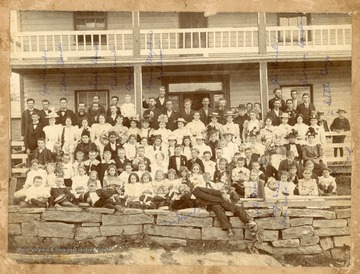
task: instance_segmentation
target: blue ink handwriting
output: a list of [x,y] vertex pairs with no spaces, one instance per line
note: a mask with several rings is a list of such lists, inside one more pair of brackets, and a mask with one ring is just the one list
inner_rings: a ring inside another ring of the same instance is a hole
[[111,69],[110,70],[113,74],[113,80],[111,84],[111,86],[112,90],[116,90],[118,86],[117,68],[117,53],[115,45],[114,47],[111,51],[113,52],[113,65]]
[[131,91],[132,87],[132,75],[133,73],[130,65],[129,63],[127,67],[128,73],[128,79],[125,85],[125,87],[128,92]]
[[[66,93],[67,89],[66,76],[66,72],[62,70],[60,82],[61,91]],[[60,56],[57,62],[58,65],[63,68],[65,63],[64,61],[63,54],[63,48],[61,43],[59,43],[57,47],[58,47],[60,54]]]
[[272,46],[273,49],[275,49],[275,63],[272,64],[272,66],[275,70],[275,78],[271,78],[273,79],[271,81],[273,85],[274,84],[278,85],[279,88],[280,86],[280,84],[278,80],[278,71],[279,65],[278,58],[279,54],[278,41],[279,41],[278,37],[274,37],[276,41],[277,42],[273,45]]
[[39,75],[43,80],[43,89],[38,92],[43,96],[45,96],[49,95],[48,90],[46,78],[47,78],[47,60],[48,62],[47,54],[47,50],[44,50],[44,55],[41,56],[41,57],[44,61],[44,66],[41,73]]
[[[97,69],[93,72],[94,76],[93,81],[92,81],[89,83],[95,91],[96,90],[98,89],[98,79],[99,77]],[[98,57],[99,49],[98,45],[95,45],[95,54],[92,59],[92,64],[93,62],[96,66],[98,63]]]
[[193,208],[193,212],[189,212],[185,214],[180,214],[176,213],[177,217],[177,219],[173,220],[165,220],[161,221],[165,224],[164,225],[180,224],[182,222],[186,222],[187,220],[195,215],[201,211],[201,209],[199,208]]

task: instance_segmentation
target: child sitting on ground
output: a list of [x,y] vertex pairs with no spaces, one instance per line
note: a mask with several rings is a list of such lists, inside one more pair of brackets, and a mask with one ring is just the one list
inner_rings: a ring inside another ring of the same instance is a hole
[[88,186],[89,176],[86,175],[85,171],[85,167],[81,166],[80,165],[77,169],[78,176],[74,176],[72,179],[73,182],[72,187],[72,192],[75,196],[77,198],[78,202],[84,202],[84,194],[88,191],[87,184]]
[[336,190],[337,186],[336,183],[335,178],[330,175],[330,170],[329,168],[325,168],[323,171],[323,176],[321,176],[319,177],[319,181],[318,188],[319,196],[326,196],[335,195],[337,194]]
[[54,172],[55,172],[55,164],[53,163],[48,163],[46,167],[47,175],[46,180],[46,184],[45,186],[49,188],[49,189],[56,186],[55,182],[56,176]]
[[114,189],[97,189],[96,183],[91,180],[90,179],[87,187],[89,191],[85,193],[84,197],[85,201],[91,205],[91,206],[99,208],[107,208],[114,209],[118,211],[123,212],[123,209],[121,205],[121,199],[118,198],[123,194],[123,190],[121,186],[117,185]]
[[63,206],[68,207],[76,207],[75,202],[76,204],[76,198],[71,192],[71,191],[70,187],[66,187],[64,183],[64,178],[60,176],[57,176],[55,181],[56,185],[56,187],[50,189],[50,195],[51,195],[48,200],[50,208],[51,207],[59,207]]
[[[50,195],[49,188],[48,188],[44,186],[42,177],[38,176],[35,176],[33,180],[33,185],[26,189],[24,193],[26,197],[25,202],[29,205],[33,205],[37,207],[47,207],[49,206],[48,201],[48,199]],[[20,205],[25,206],[25,203]]]
[[316,181],[316,179],[311,178],[312,172],[310,169],[305,168],[303,172],[303,179],[300,179],[298,185],[299,195],[304,196],[318,196],[318,187]]

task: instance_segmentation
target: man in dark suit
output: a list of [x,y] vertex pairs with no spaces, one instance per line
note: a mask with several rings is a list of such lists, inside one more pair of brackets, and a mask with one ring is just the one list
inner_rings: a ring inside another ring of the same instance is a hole
[[[160,109],[160,112],[163,112],[165,110],[165,106],[166,98],[165,96],[166,90],[164,86],[160,86],[159,89],[159,98],[158,96],[155,100],[155,108]],[[150,105],[148,104],[151,102],[146,102],[145,98],[143,101],[143,108],[149,108]],[[149,99],[150,101],[150,98]]]
[[49,100],[45,99],[43,100],[42,101],[42,105],[43,109],[39,111],[40,120],[39,120],[43,126],[49,125],[49,119],[45,117],[47,116],[52,112],[49,108],[50,104]]
[[200,115],[200,119],[205,125],[206,126],[211,122],[211,118],[210,116],[213,111],[213,109],[209,107],[210,101],[211,100],[207,97],[205,97],[202,99],[202,103],[203,107],[199,110]]
[[292,126],[294,126],[297,122],[297,115],[298,117],[296,110],[294,110],[293,105],[293,101],[291,99],[287,99],[286,102],[286,108],[285,113],[288,113],[289,117],[288,124]]
[[274,98],[270,99],[269,102],[269,108],[271,111],[274,107],[274,102],[278,100],[280,100],[280,109],[283,111],[287,110],[286,109],[286,104],[284,100],[282,98],[282,92],[281,88],[276,88],[273,90],[274,96]]
[[67,108],[67,99],[64,97],[60,99],[60,110],[56,112],[59,117],[57,119],[57,124],[60,124],[65,125],[65,121],[67,117],[70,117],[72,121],[72,125],[76,125],[77,123],[77,119],[75,113]]
[[246,107],[245,104],[240,104],[239,107],[239,114],[238,116],[234,118],[234,123],[238,124],[239,126],[240,132],[240,136],[244,135],[243,134],[244,124],[245,121],[249,121],[250,119],[250,118],[246,111]]
[[180,115],[177,111],[173,110],[173,103],[171,100],[167,100],[165,104],[166,109],[167,110],[163,111],[163,114],[167,115],[168,119],[168,121],[166,125],[166,128],[172,131],[173,131],[178,128],[177,123],[177,121],[180,116]]
[[184,102],[184,109],[180,111],[180,116],[185,119],[185,120],[187,123],[192,122],[195,111],[191,109],[192,102],[191,99],[185,99]]
[[174,154],[173,156],[170,156],[169,161],[168,169],[172,169],[176,170],[177,174],[180,175],[179,172],[181,166],[186,166],[187,164],[187,157],[181,154],[182,150],[182,146],[179,144],[178,143],[175,147]]
[[283,112],[280,110],[281,102],[280,100],[275,100],[273,104],[274,108],[268,112],[266,118],[271,118],[273,122],[272,121],[273,126],[279,126],[281,124],[281,120],[280,116],[281,116]]
[[118,174],[122,173],[125,169],[126,164],[130,162],[126,157],[126,153],[124,148],[119,148],[117,152],[117,156],[115,160],[116,166],[118,173]]
[[110,107],[111,109],[111,106],[115,106],[117,110],[117,114],[121,114],[120,107],[117,105],[119,100],[118,96],[113,96],[112,95],[111,100],[110,106],[107,111],[106,114],[106,116],[110,116],[111,112]]
[[249,147],[245,149],[245,160],[244,167],[248,168],[250,171],[252,168],[252,163],[258,161],[259,157],[259,155],[257,154],[253,154],[251,148],[249,148]]
[[291,90],[291,99],[293,103],[293,109],[296,110],[298,105],[302,104],[304,102],[296,97],[298,97],[298,91],[296,90]]
[[187,167],[190,171],[192,170],[192,166],[196,163],[199,164],[201,173],[202,172],[203,174],[205,170],[204,165],[202,161],[198,156],[200,152],[199,151],[197,148],[192,148],[191,150],[191,154],[192,158],[188,160],[187,161],[186,165]]
[[34,99],[30,98],[28,99],[27,100],[27,109],[22,113],[21,124],[21,136],[25,137],[25,133],[27,129],[28,125],[32,123],[32,113],[34,112],[38,112],[39,110],[35,108],[34,107],[35,102]]
[[303,102],[302,104],[298,105],[296,111],[297,109],[298,114],[302,114],[303,116],[303,122],[308,125],[310,125],[310,115],[315,111],[316,111],[315,105],[313,105],[310,101],[310,97],[308,93],[304,93],[302,96]]
[[91,126],[89,119],[89,116],[87,112],[86,111],[86,104],[83,102],[79,102],[78,107],[78,112],[76,114],[77,124],[79,128],[82,127],[82,121],[83,119],[87,119],[89,123],[89,126]]
[[109,109],[110,110],[110,114],[108,115],[106,121],[107,119],[107,123],[111,124],[113,127],[116,123],[117,116],[120,114],[118,114],[116,105],[111,105]]
[[223,125],[225,125],[227,121],[226,120],[225,113],[226,115],[227,110],[226,108],[227,102],[224,98],[220,98],[218,101],[218,108],[216,110],[219,116],[218,122]]
[[144,119],[148,120],[150,124],[150,128],[157,129],[159,128],[158,120],[157,119],[161,112],[160,113],[159,109],[155,108],[156,103],[156,99],[154,97],[150,97],[149,100],[149,102],[148,109],[144,111],[143,116]]
[[38,139],[41,138],[45,138],[45,134],[43,130],[43,126],[40,122],[39,120],[39,116],[38,112],[33,112],[31,116],[32,122],[32,123],[28,125],[25,132],[24,141],[25,145],[26,153],[30,155],[37,148],[38,144]]

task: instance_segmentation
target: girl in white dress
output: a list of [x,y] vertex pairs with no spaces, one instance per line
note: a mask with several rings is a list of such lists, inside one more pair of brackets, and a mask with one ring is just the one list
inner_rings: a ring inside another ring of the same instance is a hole
[[183,118],[178,118],[177,123],[178,127],[177,129],[173,131],[173,133],[177,138],[177,143],[180,144],[183,142],[184,135],[185,136],[190,136],[191,133],[190,132],[185,126],[186,124],[186,120]]
[[45,126],[43,129],[43,130],[45,134],[46,148],[50,150],[51,151],[53,150],[55,142],[61,141],[60,140],[60,134],[62,129],[62,125],[58,124],[55,124],[57,116],[58,118],[59,116],[55,113],[50,113],[49,115],[44,118],[50,119],[49,120],[49,125]]
[[128,129],[127,127],[123,125],[124,119],[125,118],[121,115],[117,115],[116,119],[116,123],[113,127],[113,130],[118,133],[118,136],[122,136],[124,134],[128,134]]
[[166,115],[162,114],[158,116],[159,128],[153,132],[153,135],[161,135],[162,140],[165,145],[169,144],[168,143],[168,138],[172,131],[168,129],[166,129],[166,125],[168,121],[168,117]]
[[292,127],[298,132],[298,136],[297,138],[300,145],[306,144],[306,139],[305,141],[306,134],[308,131],[309,126],[303,123],[303,118],[302,114],[298,114],[300,115],[297,118],[297,123]]

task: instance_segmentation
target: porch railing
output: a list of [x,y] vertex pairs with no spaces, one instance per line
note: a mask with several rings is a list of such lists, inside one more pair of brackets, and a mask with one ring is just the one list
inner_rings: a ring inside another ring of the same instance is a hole
[[141,55],[147,55],[152,51],[156,54],[160,52],[160,48],[163,55],[196,54],[200,54],[207,56],[214,53],[218,54],[223,53],[258,53],[258,27],[248,27],[246,28],[203,28],[181,29],[140,30],[141,40]]
[[297,52],[302,51],[306,52],[311,51],[351,51],[351,41],[352,29],[351,25],[301,25],[297,26],[275,26],[266,28],[267,36],[267,52],[277,52],[281,55],[281,52]]
[[78,58],[85,57],[92,57],[96,56],[96,58],[116,56],[120,58],[122,56],[133,56],[133,30],[107,30],[105,31],[71,31],[37,32],[18,32],[11,37],[11,58],[23,59],[30,58],[40,58],[46,54],[46,58],[58,58],[62,57],[65,60],[72,57]]

